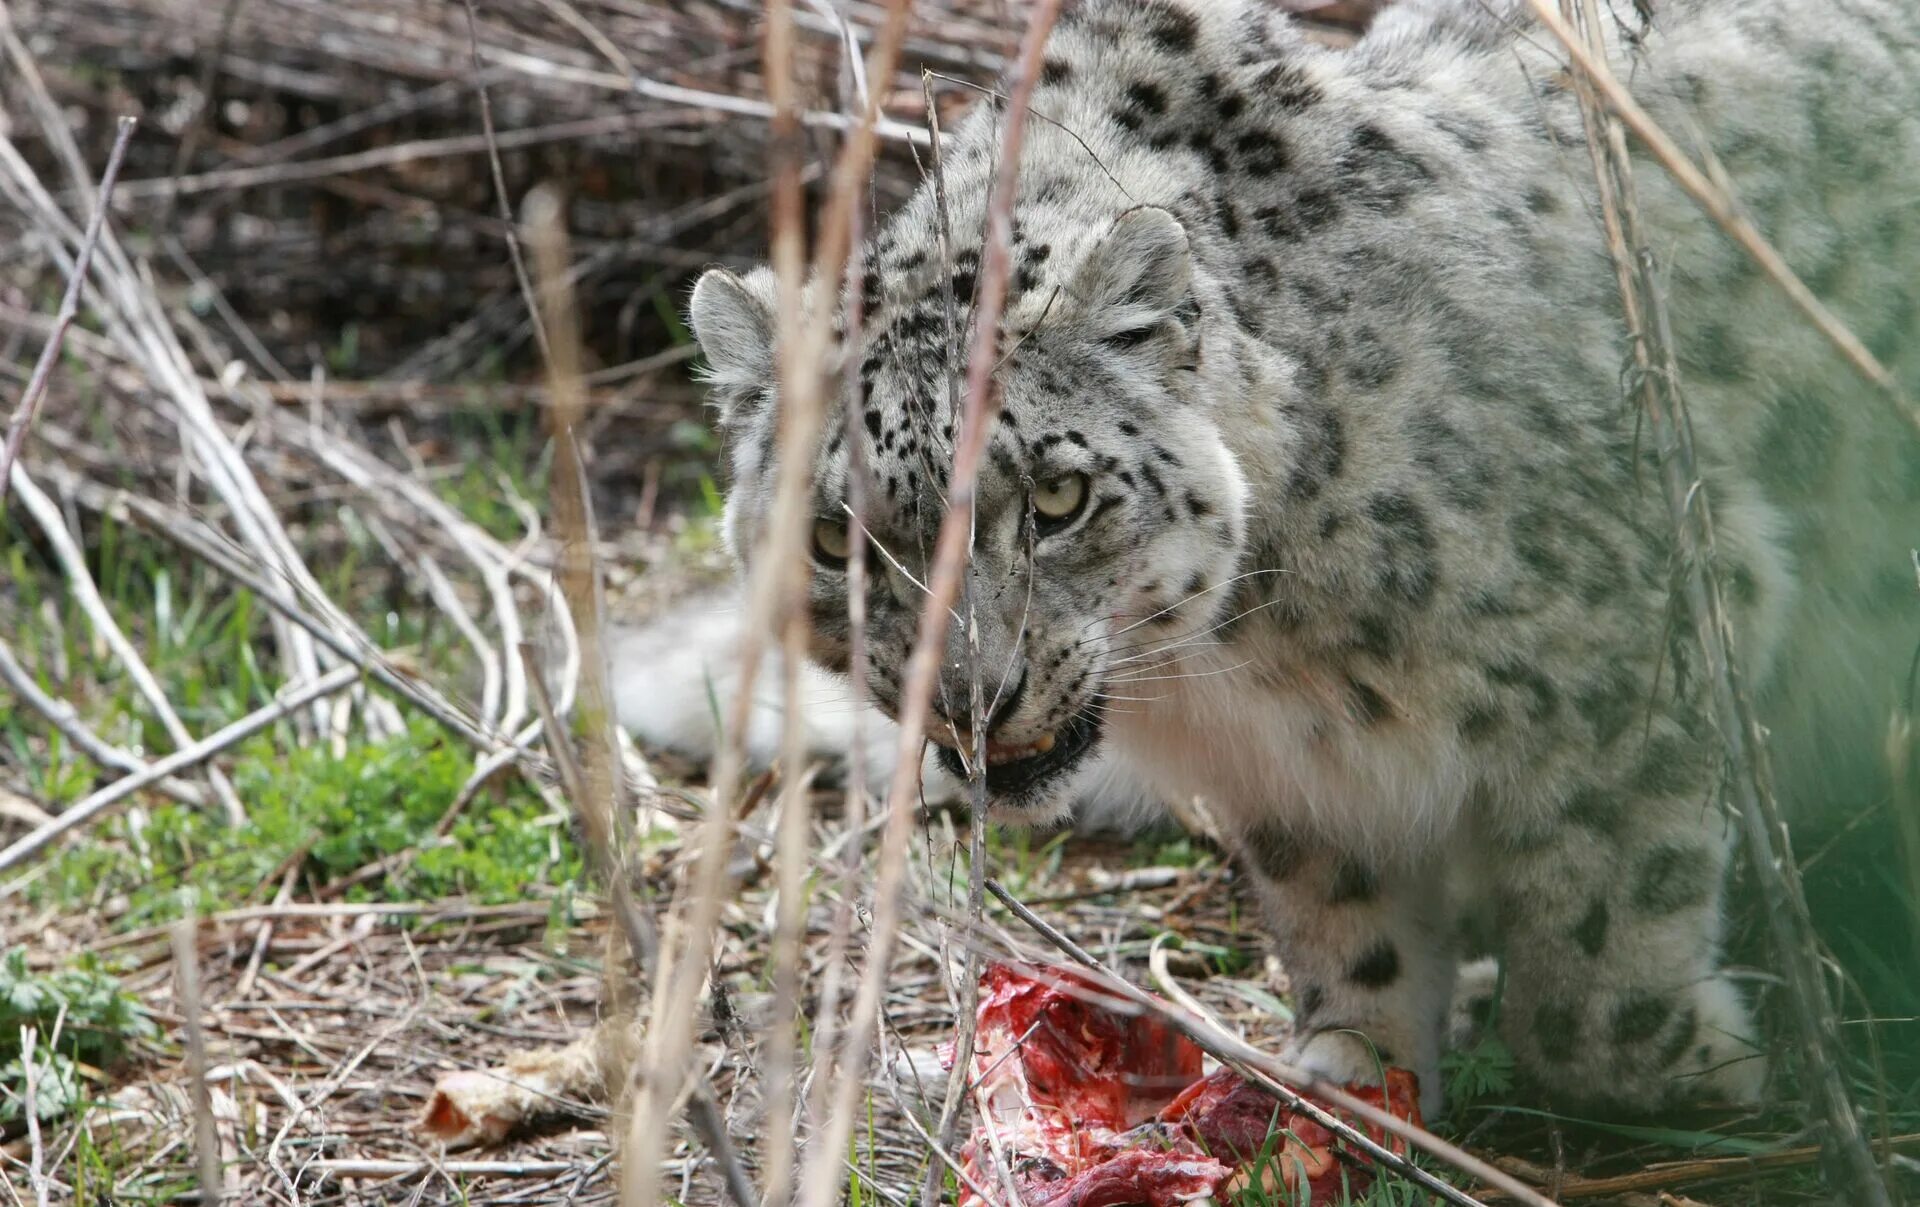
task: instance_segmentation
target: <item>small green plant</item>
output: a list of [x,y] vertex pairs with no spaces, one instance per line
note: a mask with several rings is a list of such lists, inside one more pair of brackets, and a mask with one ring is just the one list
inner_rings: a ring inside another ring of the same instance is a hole
[[352,745],[342,757],[318,745],[288,752],[264,738],[247,746],[231,771],[235,787],[248,810],[248,824],[234,829],[192,808],[158,805],[137,832],[122,818],[104,828],[107,841],[82,844],[59,856],[33,890],[41,899],[68,908],[94,907],[117,895],[127,900],[119,927],[147,925],[177,917],[183,907],[180,889],[191,888],[207,908],[221,908],[254,896],[297,861],[313,884],[334,880],[383,860],[392,860],[384,874],[346,890],[351,900],[464,897],[487,901],[521,900],[536,886],[560,887],[580,878],[580,862],[566,829],[531,792],[515,786],[498,799],[484,795],[470,803],[441,838],[434,831],[472,771],[470,753],[428,722],[418,722],[406,734],[386,742]]
[[998,870],[1001,880],[1017,895],[1058,873],[1064,854],[1065,843],[1072,836],[1069,830],[1050,835],[1038,835],[1026,828],[1003,828],[995,826],[989,829],[988,841],[990,861],[988,866]]
[[[104,1068],[120,1060],[134,1043],[156,1037],[157,1029],[141,1004],[123,990],[119,981],[89,956],[67,968],[45,973],[29,970],[24,949],[13,949],[0,956],[0,1127],[20,1119],[25,1104],[26,1060],[31,1058],[36,1070],[35,1113],[44,1120],[63,1116],[84,1102],[83,1068]],[[31,1028],[36,1035],[33,1053],[23,1051],[23,1028]]]
[[1448,1050],[1440,1060],[1448,1103],[1457,1108],[1469,1106],[1509,1094],[1513,1090],[1515,1063],[1513,1053],[1497,1035],[1485,1034],[1467,1047]]

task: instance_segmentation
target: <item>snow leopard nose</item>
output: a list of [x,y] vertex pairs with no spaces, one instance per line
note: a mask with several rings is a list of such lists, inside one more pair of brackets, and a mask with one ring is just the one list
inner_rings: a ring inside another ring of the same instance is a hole
[[[944,678],[944,687],[932,704],[935,725],[948,725],[960,733],[969,732],[971,718],[967,715],[971,694],[971,681],[963,664]],[[1015,715],[1022,701],[1028,680],[1024,668],[1018,681],[1009,689],[1000,688],[1004,679],[987,674],[983,668],[981,687],[984,704],[992,709],[988,718],[987,735],[993,736]],[[999,699],[994,700],[997,688]]]

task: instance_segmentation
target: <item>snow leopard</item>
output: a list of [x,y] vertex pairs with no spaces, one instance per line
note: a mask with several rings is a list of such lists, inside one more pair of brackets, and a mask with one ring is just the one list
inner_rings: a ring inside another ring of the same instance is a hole
[[[965,775],[970,673],[988,685],[986,793],[1001,823],[1055,824],[1093,760],[1204,819],[1249,879],[1294,995],[1293,1065],[1336,1083],[1374,1081],[1383,1062],[1415,1071],[1427,1110],[1439,1109],[1443,1043],[1463,952],[1461,917],[1489,919],[1501,967],[1496,1022],[1528,1080],[1549,1099],[1631,1111],[1762,1096],[1767,1072],[1748,1002],[1722,965],[1723,885],[1737,831],[1723,792],[1726,771],[1674,585],[1681,571],[1652,441],[1631,399],[1631,352],[1574,85],[1559,47],[1514,1],[1406,0],[1342,50],[1314,43],[1275,5],[1254,0],[1081,0],[1059,17],[1033,84],[1012,212],[1011,274],[991,384],[1000,405],[977,492],[966,623],[951,626],[929,732],[949,773]],[[1738,653],[1770,732],[1778,793],[1794,806],[1866,785],[1912,644],[1920,464],[1914,430],[1636,142],[1634,178],[1665,298]],[[1645,110],[1733,191],[1743,212],[1911,395],[1920,390],[1920,33],[1896,0],[1664,0],[1605,15],[1608,62]],[[804,304],[863,316],[836,337],[837,384],[811,476],[810,658],[832,675],[849,669],[847,558],[867,542],[868,697],[896,714],[943,502],[1010,84],[943,136],[940,168],[865,242],[859,279],[809,285]],[[769,522],[779,411],[774,277],[709,269],[688,307],[727,444],[726,540],[749,563]],[[870,484],[862,526],[848,518],[851,439]]]

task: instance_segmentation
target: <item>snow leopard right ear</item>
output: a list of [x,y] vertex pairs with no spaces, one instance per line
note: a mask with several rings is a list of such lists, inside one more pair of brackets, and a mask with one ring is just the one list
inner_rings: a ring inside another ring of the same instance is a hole
[[721,408],[723,422],[732,418],[736,407],[763,394],[774,382],[774,277],[768,268],[759,268],[744,278],[717,267],[703,274],[694,288],[689,309],[690,325],[706,362],[706,377]]
[[1185,230],[1168,210],[1144,205],[1124,212],[1086,257],[1074,278],[1073,293],[1082,308],[1090,333],[1099,340],[1135,342],[1187,305],[1191,274],[1189,241]]

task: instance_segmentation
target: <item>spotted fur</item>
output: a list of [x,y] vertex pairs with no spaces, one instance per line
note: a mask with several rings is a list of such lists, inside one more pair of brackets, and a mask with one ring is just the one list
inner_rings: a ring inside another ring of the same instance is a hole
[[[1050,42],[1027,127],[997,389],[1003,405],[980,488],[970,594],[978,625],[954,626],[936,711],[964,713],[972,632],[1005,743],[1097,723],[1102,750],[1172,799],[1194,802],[1257,883],[1300,1006],[1295,1058],[1336,1078],[1370,1077],[1377,1055],[1416,1069],[1433,1105],[1463,897],[1491,903],[1506,968],[1499,1020],[1532,1078],[1559,1096],[1646,1108],[1680,1096],[1753,1097],[1763,1073],[1741,997],[1717,970],[1722,878],[1731,833],[1718,790],[1721,769],[1670,588],[1677,570],[1649,443],[1622,399],[1623,335],[1578,114],[1564,73],[1512,7],[1469,0],[1407,0],[1344,52],[1310,45],[1270,4],[1092,0],[1071,9]],[[1703,481],[1711,493],[1741,654],[1763,697],[1785,794],[1815,798],[1835,752],[1867,767],[1911,637],[1910,544],[1920,505],[1915,439],[1650,162],[1637,180],[1667,278]],[[1675,0],[1613,56],[1666,128],[1710,142],[1757,222],[1874,351],[1920,394],[1920,45],[1893,0]],[[1003,114],[986,103],[946,143],[944,196],[922,187],[866,248],[860,338],[847,342],[841,408],[854,408],[872,483],[871,695],[896,706],[951,450],[954,396]],[[730,541],[749,552],[766,520],[776,422],[771,278],[711,273],[691,308],[731,442]],[[824,565],[811,578],[816,659],[846,667],[845,577]],[[1040,532],[1029,502],[1035,482],[1084,472],[1090,502],[1063,531]],[[1054,821],[1069,798],[1067,768],[997,794],[1003,819]],[[834,435],[812,466],[817,515],[842,517],[849,450]]]

